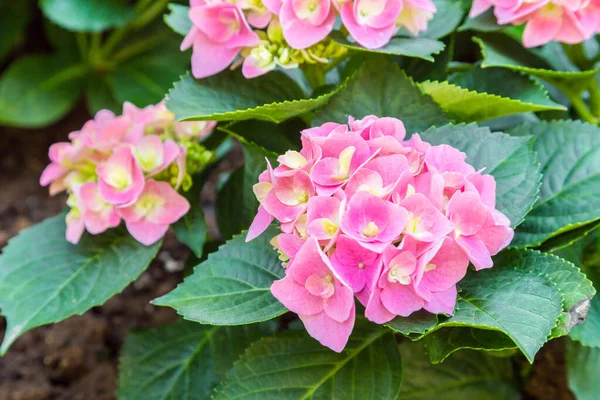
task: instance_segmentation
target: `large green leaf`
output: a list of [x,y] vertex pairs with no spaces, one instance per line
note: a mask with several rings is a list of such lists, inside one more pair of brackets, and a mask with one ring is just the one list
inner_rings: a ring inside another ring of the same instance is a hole
[[190,31],[193,25],[188,15],[190,7],[177,4],[173,3],[169,5],[170,13],[165,15],[164,19],[166,24],[175,32],[181,35],[187,35]]
[[439,128],[432,129],[424,133],[423,139],[435,145],[445,143],[459,149],[467,154],[466,161],[478,170],[485,168],[484,173],[493,175],[496,180],[497,188],[497,202],[496,207],[510,219],[513,227],[518,225],[531,208],[537,197],[541,177],[535,155],[532,151],[532,137],[512,137],[500,132],[492,132],[486,127],[479,127],[473,123],[468,125],[449,125]]
[[121,351],[119,385],[117,395],[120,400],[167,400],[208,400],[218,384],[249,344],[273,332],[274,324],[257,324],[238,327],[223,327],[209,326],[183,321],[171,325],[157,328],[135,331],[129,334]]
[[458,122],[469,122],[487,120],[512,114],[536,111],[555,110],[566,110],[565,107],[550,100],[546,91],[539,83],[517,72],[503,69],[487,69],[475,68],[467,72],[454,74],[448,81],[441,82],[435,81],[420,82],[419,87],[428,94],[441,106],[451,119]]
[[217,387],[213,400],[235,399],[289,400],[298,399],[362,399],[385,400],[398,398],[402,376],[401,360],[396,342],[391,332],[373,324],[366,324],[359,319],[344,351],[338,354],[321,345],[303,332],[285,332],[258,342],[252,345],[228,374],[222,385]]
[[0,349],[0,354],[4,354],[19,335],[33,328],[46,324],[57,322],[73,315],[81,314],[91,308],[102,304],[112,296],[121,291],[144,271],[159,249],[160,243],[147,247],[139,243],[122,229],[115,229],[98,236],[85,235],[77,246],[68,243],[64,237],[65,228],[64,216],[60,215],[24,230],[5,247],[0,258],[0,308],[7,319],[7,327],[4,340]]
[[520,399],[520,394],[517,388],[517,380],[514,374],[511,359],[491,357],[481,352],[467,351],[455,354],[450,357],[442,364],[432,365],[427,357],[423,348],[419,343],[404,343],[400,345],[404,377],[399,399],[426,400],[437,399],[452,400],[475,399],[498,400]]
[[73,31],[88,32],[99,32],[111,28],[121,26],[131,21],[135,16],[134,8],[124,0],[40,0],[40,7],[47,18],[59,25],[65,28]]
[[201,206],[199,203],[199,195],[198,198],[190,199],[191,207],[189,212],[173,225],[174,231],[178,240],[188,246],[193,252],[196,257],[201,258],[203,254],[203,250],[206,239],[208,229],[204,214]]
[[375,115],[381,117],[395,117],[401,119],[409,132],[423,131],[435,125],[440,126],[449,122],[446,116],[436,103],[428,96],[423,93],[404,72],[400,70],[397,64],[385,57],[372,57],[363,64],[343,89],[335,96],[331,100],[317,116],[312,125],[316,126],[328,122],[346,123],[349,115],[358,119],[368,115]]
[[[441,329],[452,330],[427,339],[427,346],[432,349],[431,357],[433,362],[440,362],[451,353],[462,348],[493,350],[501,350],[514,347],[500,335],[505,335],[532,361],[539,348],[550,338],[566,334],[573,325],[579,322],[582,315],[579,306],[585,304],[596,293],[590,282],[573,264],[552,255],[529,250],[512,249],[504,251],[494,258],[494,268],[477,272],[471,270],[458,286],[460,291],[454,315],[450,317],[439,316],[440,323],[422,336],[434,333]],[[494,332],[488,333],[480,333],[470,329],[480,329]],[[437,339],[443,343],[434,343]]]
[[600,69],[580,71],[556,70],[543,58],[530,51],[523,48],[521,44],[511,39],[505,35],[487,35],[485,39],[479,38],[473,38],[481,48],[483,59],[482,67],[497,67],[506,68],[517,71],[525,72],[554,84],[576,92],[584,88]]
[[0,27],[2,27],[2,33],[0,36],[0,61],[17,45],[24,40],[26,26],[30,19],[32,9],[30,0],[23,0],[15,2],[10,0],[0,0]]
[[588,224],[600,219],[600,128],[577,121],[558,121],[526,124],[516,128],[510,132],[515,135],[533,135],[536,139],[533,147],[537,152],[543,176],[539,199],[518,229],[513,244],[518,245],[537,246],[546,240],[563,233]]
[[432,62],[434,61],[433,55],[438,54],[443,51],[445,46],[443,42],[431,39],[423,38],[393,37],[388,44],[383,47],[376,49],[368,49],[363,47],[356,43],[349,41],[340,31],[336,31],[329,36],[337,43],[351,50],[356,51],[372,53],[378,53],[403,56],[420,58]]
[[264,321],[277,317],[287,311],[283,305],[271,295],[270,288],[272,282],[284,276],[284,270],[276,252],[269,242],[277,233],[273,228],[251,242],[245,243],[245,232],[229,241],[216,252],[210,254],[207,260],[195,267],[194,273],[170,293],[154,301],[155,305],[172,307],[187,320],[214,325],[238,325]]
[[579,343],[571,341],[567,341],[566,346],[566,364],[568,383],[569,387],[574,394],[577,400],[596,400],[600,391],[600,381],[598,378],[598,374],[600,362],[600,348],[584,346]]
[[73,106],[80,96],[83,76],[88,72],[86,67],[82,65],[71,65],[62,58],[48,55],[34,55],[21,58],[11,64],[0,79],[0,124],[22,127],[33,128],[52,124],[65,115]]
[[238,71],[224,71],[215,76],[195,81],[189,74],[182,77],[181,81],[177,82],[169,94],[167,104],[168,108],[175,113],[178,121],[189,120],[207,120],[230,121],[257,119],[275,122],[277,123],[289,118],[300,115],[326,104],[333,95],[338,92],[343,85],[331,92],[317,97],[305,99],[301,88],[289,77],[282,72],[276,71],[254,79],[247,79]]

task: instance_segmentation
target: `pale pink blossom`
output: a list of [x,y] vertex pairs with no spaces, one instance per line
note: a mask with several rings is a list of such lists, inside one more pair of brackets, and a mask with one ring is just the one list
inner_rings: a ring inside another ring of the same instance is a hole
[[397,30],[396,21],[400,14],[403,8],[403,0],[355,0],[345,2],[341,8],[341,15],[344,25],[355,40],[364,47],[370,49],[375,49],[385,46],[390,40]]
[[354,324],[355,314],[355,309],[352,290],[341,282],[334,272],[327,256],[322,252],[316,239],[309,238],[295,256],[293,262],[286,268],[286,276],[282,279],[274,282],[271,287],[272,294],[291,311],[299,315],[309,334],[322,344],[337,352],[341,352],[345,346]]
[[204,78],[215,74],[225,69],[229,66],[244,47],[252,47],[260,43],[260,38],[250,27],[242,10],[235,4],[224,2],[190,7],[189,16],[194,25],[181,44],[181,51],[193,47],[192,66],[192,73],[197,78]]
[[405,29],[414,36],[416,36],[421,32],[427,30],[428,24],[438,10],[432,0],[404,0],[404,7],[401,12],[396,21],[397,25]]
[[279,17],[285,39],[292,48],[299,49],[307,48],[321,41],[332,31],[336,16],[335,9],[332,5],[330,0],[283,0],[279,14]]
[[122,206],[126,206],[136,201],[144,188],[144,175],[138,161],[129,146],[122,146],[116,150],[105,162],[99,165],[96,169],[98,176],[98,185],[100,193],[106,202],[115,205]]
[[117,227],[120,223],[121,219],[117,213],[115,206],[106,202],[101,196],[96,182],[87,182],[77,188],[76,192],[85,227],[88,232],[94,235],[100,234],[110,228]]
[[154,244],[163,237],[171,224],[176,222],[189,211],[190,206],[188,201],[174,190],[172,186],[165,182],[157,182],[153,180],[148,180],[145,184],[143,191],[135,203],[127,207],[117,209],[118,213],[125,221],[127,229],[134,238],[141,243],[148,246]]

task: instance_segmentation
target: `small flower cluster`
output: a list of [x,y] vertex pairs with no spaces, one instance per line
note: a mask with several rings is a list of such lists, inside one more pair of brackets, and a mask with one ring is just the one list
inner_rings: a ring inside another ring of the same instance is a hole
[[79,131],[72,132],[69,136],[70,142],[53,143],[49,151],[50,163],[43,172],[39,182],[43,186],[50,186],[51,195],[66,191],[70,194],[67,203],[71,208],[66,217],[67,226],[66,237],[69,242],[77,244],[85,230],[94,235],[118,226],[123,219],[128,230],[135,239],[146,245],[154,244],[164,235],[170,225],[187,213],[190,207],[188,201],[176,191],[180,188],[189,189],[191,182],[190,174],[199,171],[213,156],[198,143],[198,139],[210,133],[217,122],[188,122],[174,123],[174,115],[166,109],[164,103],[140,109],[129,103],[124,103],[123,115],[118,116],[107,110],[102,110]]
[[408,141],[403,123],[399,119],[369,116],[359,120],[349,119],[349,125],[330,123],[302,131],[302,151],[289,151],[278,158],[279,165],[273,169],[270,163],[253,189],[261,205],[248,233],[247,241],[257,237],[277,218],[282,232],[271,241],[278,251],[286,269],[286,277],[272,284],[272,294],[290,310],[298,314],[310,334],[324,345],[338,352],[343,349],[353,328],[355,317],[354,295],[366,308],[365,316],[372,321],[383,325],[397,316],[406,317],[421,308],[433,313],[453,314],[457,296],[456,284],[465,276],[470,261],[478,270],[494,266],[491,257],[509,244],[514,234],[507,217],[495,208],[496,186],[494,177],[477,171],[465,161],[465,154],[448,145],[431,146],[415,134]]
[[227,69],[241,53],[243,60],[242,73],[248,78],[259,76],[279,66],[283,68],[296,68],[301,64],[328,63],[330,59],[340,57],[346,52],[345,48],[328,39],[339,13],[343,24],[352,37],[362,46],[371,49],[385,46],[399,29],[403,28],[415,35],[426,28],[437,9],[431,0],[217,0],[191,0],[189,15],[193,25],[181,45],[182,51],[193,47],[192,72],[197,79],[207,77]]
[[525,47],[537,47],[555,41],[570,44],[580,43],[590,38],[595,34],[600,32],[600,0],[474,0],[470,14],[471,18],[476,17],[492,7],[498,23],[502,25],[509,24],[517,25],[526,24],[523,35],[523,43]]

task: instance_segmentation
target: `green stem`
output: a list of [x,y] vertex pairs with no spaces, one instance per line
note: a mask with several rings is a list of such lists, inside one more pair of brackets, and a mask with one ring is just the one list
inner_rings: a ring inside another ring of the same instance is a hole
[[591,81],[588,88],[590,95],[590,103],[591,111],[596,117],[600,117],[600,89],[598,85],[598,82],[595,77]]
[[593,115],[590,111],[588,107],[582,99],[580,95],[571,95],[568,93],[566,93],[569,98],[571,102],[573,107],[581,118],[587,122],[595,125],[598,124],[598,118]]
[[75,35],[77,44],[81,57],[84,61],[88,59],[88,45],[86,33],[78,32]]
[[89,59],[93,63],[100,59],[101,57],[101,48],[102,34],[100,33],[92,33],[91,36],[89,54]]
[[157,44],[163,40],[168,36],[164,33],[160,33],[149,37],[133,43],[133,44],[119,51],[112,57],[112,61],[117,64],[125,61],[136,56],[154,48]]
[[[140,30],[162,13],[169,3],[169,0],[156,0],[131,23],[123,27],[116,30],[108,37],[102,50],[102,56],[106,57],[114,51],[114,50],[128,33]],[[141,0],[138,5],[145,5],[151,2],[147,1]]]

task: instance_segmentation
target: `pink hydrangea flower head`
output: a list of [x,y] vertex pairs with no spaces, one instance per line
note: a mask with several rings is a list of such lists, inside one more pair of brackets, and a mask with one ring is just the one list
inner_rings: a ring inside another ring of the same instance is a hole
[[335,20],[335,8],[332,7],[331,0],[283,0],[279,14],[280,21],[285,39],[292,48],[299,49],[307,48],[321,41],[332,31]]
[[345,2],[341,9],[341,15],[343,23],[353,38],[361,45],[369,49],[375,49],[385,46],[390,40],[397,30],[396,21],[403,8],[403,0],[354,0]]
[[274,296],[291,311],[299,315],[310,335],[326,346],[337,352],[341,352],[345,346],[354,325],[355,309],[352,290],[341,282],[334,272],[328,259],[321,249],[315,238],[309,238],[295,256],[293,262],[288,267],[284,278],[273,283],[271,289]]
[[84,126],[80,133],[79,139],[88,147],[95,150],[106,153],[111,151],[122,142],[132,125],[130,118],[123,116],[115,116],[115,114],[107,110],[101,110],[96,114],[95,119],[87,122]]
[[116,150],[105,162],[99,165],[96,169],[99,178],[98,183],[99,191],[103,199],[110,204],[121,206],[125,206],[135,202],[144,189],[144,176],[140,166],[132,151],[131,147],[127,146],[122,146]]
[[190,8],[189,16],[194,25],[192,29],[185,38],[181,46],[182,51],[193,46],[192,67],[192,73],[197,78],[202,78],[213,75],[225,69],[231,64],[242,48],[255,46],[260,42],[260,38],[250,27],[242,10],[235,4],[225,2],[202,5]]
[[86,182],[78,188],[77,193],[83,220],[87,231],[94,235],[99,234],[110,228],[117,227],[120,223],[121,219],[117,213],[115,206],[106,202],[101,196],[96,182]]
[[341,235],[337,238],[335,250],[331,258],[331,262],[334,269],[344,283],[345,282],[356,293],[360,292],[371,285],[379,269],[380,255],[363,247],[355,240],[345,235]]
[[342,221],[342,230],[348,236],[355,239],[364,247],[372,251],[380,253],[393,242],[398,240],[405,227],[407,219],[407,211],[398,205],[385,201],[370,193],[361,191],[356,193],[348,203],[348,209]]
[[421,32],[426,30],[429,22],[437,11],[435,4],[430,0],[405,0],[404,7],[396,21],[397,25],[405,29],[414,36],[416,36]]
[[345,208],[345,198],[341,200],[335,197],[319,196],[315,196],[309,200],[307,208],[307,233],[318,240],[323,242],[326,246],[325,251],[333,245],[339,233],[341,222]]
[[421,242],[433,243],[438,241],[450,233],[454,228],[452,224],[428,199],[424,194],[416,193],[402,200],[400,205],[408,211],[407,222],[404,231],[406,235],[408,235]]
[[177,221],[189,211],[190,206],[188,201],[174,190],[172,186],[165,182],[157,182],[153,180],[148,180],[145,185],[141,194],[135,203],[129,206],[116,209],[118,213],[125,221],[128,231],[133,237],[141,243],[148,246],[153,244],[162,238],[168,229],[169,225]]

